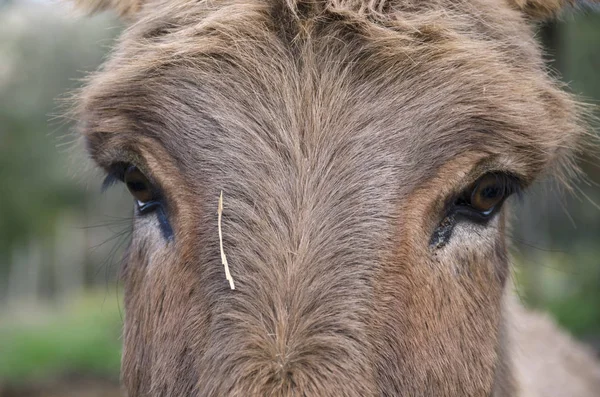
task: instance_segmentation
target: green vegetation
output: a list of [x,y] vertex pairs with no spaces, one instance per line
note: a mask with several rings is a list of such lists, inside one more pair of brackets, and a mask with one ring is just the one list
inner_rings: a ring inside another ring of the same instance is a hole
[[520,286],[519,291],[524,301],[533,307],[550,312],[559,324],[568,329],[578,337],[588,338],[600,335],[600,269],[597,252],[589,246],[584,245],[572,250],[572,255],[564,252],[538,252],[533,259],[531,254],[526,260],[521,256],[516,257],[520,270],[517,277]]
[[108,292],[99,292],[92,294],[88,294],[56,312],[47,312],[27,315],[27,318],[4,318],[0,327],[0,383],[19,383],[44,380],[50,378],[82,375],[113,379],[118,379],[120,365],[121,345],[120,337],[122,321],[115,297]]

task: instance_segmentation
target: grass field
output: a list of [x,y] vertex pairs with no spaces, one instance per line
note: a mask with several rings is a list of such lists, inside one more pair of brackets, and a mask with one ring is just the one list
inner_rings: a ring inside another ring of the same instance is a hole
[[79,297],[59,311],[50,310],[25,311],[0,318],[0,388],[11,388],[37,384],[48,384],[60,379],[101,379],[110,382],[117,382],[120,364],[121,344],[120,338],[122,319],[114,292],[95,292]]

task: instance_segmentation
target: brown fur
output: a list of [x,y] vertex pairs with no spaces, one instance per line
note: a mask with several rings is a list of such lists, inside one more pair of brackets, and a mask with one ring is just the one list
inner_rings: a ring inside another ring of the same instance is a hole
[[[399,396],[511,396],[525,391],[513,359],[512,309],[506,304],[508,269],[504,212],[486,226],[458,223],[449,242],[433,249],[428,241],[443,219],[445,201],[488,171],[506,171],[520,176],[526,185],[550,168],[564,180],[572,173],[571,158],[584,131],[576,102],[547,74],[525,14],[502,0],[361,1],[225,0],[221,1],[157,0],[142,4],[109,61],[82,92],[78,111],[93,159],[103,168],[122,161],[136,164],[164,190],[174,239],[164,240],[153,215],[135,217],[133,238],[124,269],[127,314],[124,333],[123,379],[130,396]],[[230,291],[220,262],[216,216],[219,191],[224,191],[223,241],[237,289]],[[134,6],[125,1],[120,11]]]

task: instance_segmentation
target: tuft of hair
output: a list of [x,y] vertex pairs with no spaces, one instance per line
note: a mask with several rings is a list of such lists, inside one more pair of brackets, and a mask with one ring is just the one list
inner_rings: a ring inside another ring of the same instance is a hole
[[568,7],[575,8],[579,8],[587,5],[600,4],[600,0],[509,0],[510,3],[516,8],[522,11],[531,18],[541,20],[555,17],[564,9]]
[[141,0],[73,0],[75,7],[84,11],[90,14],[107,10],[111,10],[117,13],[122,17],[127,17],[132,15],[140,9],[141,4]]

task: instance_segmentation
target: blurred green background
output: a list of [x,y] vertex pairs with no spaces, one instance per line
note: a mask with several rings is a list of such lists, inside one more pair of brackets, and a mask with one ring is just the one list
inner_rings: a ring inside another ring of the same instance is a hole
[[[100,195],[100,178],[87,161],[68,120],[61,116],[69,92],[80,85],[85,76],[101,63],[122,27],[114,17],[103,15],[85,19],[59,5],[43,1],[0,0],[0,396],[117,396],[122,316],[117,278],[121,250],[127,242],[132,205],[125,191],[117,188]],[[589,180],[577,184],[574,193],[559,194],[549,183],[540,183],[519,203],[513,233],[513,249],[520,296],[531,306],[550,311],[559,322],[582,340],[600,350],[600,184],[599,150],[580,160]],[[572,91],[597,104],[600,97],[600,13],[589,12],[540,27],[539,38],[546,44],[548,63],[559,72]]]

